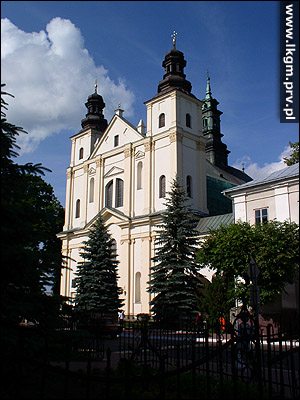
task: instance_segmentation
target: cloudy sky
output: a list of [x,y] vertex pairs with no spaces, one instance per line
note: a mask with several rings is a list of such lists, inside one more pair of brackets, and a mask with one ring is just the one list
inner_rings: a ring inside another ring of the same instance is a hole
[[2,1],[1,6],[1,47],[2,83],[6,83],[6,90],[16,97],[7,99],[9,106],[7,116],[9,121],[24,128],[29,134],[20,136],[19,143],[21,147],[19,162],[40,162],[53,171],[44,178],[53,185],[56,195],[64,206],[65,200],[65,173],[70,157],[70,136],[76,133],[81,127],[80,123],[86,112],[84,104],[89,94],[93,93],[95,79],[106,104],[105,117],[109,121],[119,103],[125,111],[123,116],[136,126],[141,118],[146,122],[145,102],[156,94],[157,86],[163,75],[162,63],[164,56],[172,47],[171,32],[178,31],[177,48],[184,52],[187,61],[186,74],[193,87],[192,92],[199,98],[204,98],[207,69],[211,77],[213,95],[220,103],[219,107],[223,112],[221,123],[224,141],[231,152],[229,156],[230,164],[239,167],[244,166],[247,173],[254,178],[284,167],[282,159],[289,152],[288,143],[298,140],[298,125],[279,122],[279,2],[275,1],[223,1],[133,1],[71,1]]

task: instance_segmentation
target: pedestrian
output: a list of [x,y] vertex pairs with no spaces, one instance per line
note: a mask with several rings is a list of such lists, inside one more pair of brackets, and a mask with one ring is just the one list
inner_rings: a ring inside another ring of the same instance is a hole
[[223,314],[222,313],[219,317],[218,322],[219,340],[223,340],[224,339],[224,335],[226,327],[226,322],[225,318]]
[[198,333],[202,331],[203,329],[203,320],[201,312],[197,312],[196,314],[195,321],[197,332]]
[[121,328],[123,329],[124,320],[125,316],[125,314],[123,310],[120,310],[118,313],[119,323]]
[[237,364],[238,368],[243,368],[245,363],[244,361],[247,357],[247,355],[251,349],[251,340],[253,340],[254,334],[254,322],[252,317],[246,306],[242,306],[242,307],[239,313],[236,317],[233,325],[236,338],[237,360]]

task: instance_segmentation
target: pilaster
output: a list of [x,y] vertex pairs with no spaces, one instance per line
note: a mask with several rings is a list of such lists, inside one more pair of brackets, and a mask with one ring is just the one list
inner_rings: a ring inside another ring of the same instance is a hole
[[63,230],[67,230],[71,227],[72,219],[71,220],[72,212],[72,167],[67,168],[66,176],[67,182],[66,186],[65,215],[65,224],[63,228]]
[[132,144],[130,143],[125,147],[124,152],[124,211],[125,215],[131,216],[132,215],[133,193],[134,188],[133,183],[132,159],[133,157]]
[[144,189],[144,213],[146,214],[151,213],[151,206],[152,186],[151,188],[152,181],[151,177],[153,176],[152,165],[152,154],[155,150],[155,143],[156,142],[152,141],[152,138],[148,138],[150,139],[144,144],[145,154],[144,165],[145,163],[145,171],[144,176],[145,180]]
[[96,189],[95,194],[95,198],[97,202],[96,211],[98,213],[102,210],[103,206],[103,197],[104,189],[103,184],[104,186],[103,171],[104,161],[100,155],[96,160],[96,179],[97,183],[95,186]]

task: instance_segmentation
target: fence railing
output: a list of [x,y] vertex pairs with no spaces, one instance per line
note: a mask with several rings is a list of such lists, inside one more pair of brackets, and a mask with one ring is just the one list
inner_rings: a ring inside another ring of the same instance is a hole
[[265,335],[260,335],[258,339],[243,341],[237,339],[233,332],[226,332],[222,335],[209,325],[200,328],[192,324],[171,329],[143,321],[126,321],[123,330],[115,337],[105,334],[78,330],[74,324],[68,328],[43,333],[37,328],[21,328],[7,341],[14,346],[5,348],[5,356],[2,360],[2,382],[5,382],[3,398],[81,399],[106,398],[144,398],[174,398],[203,399],[224,397],[237,398],[295,399],[299,397],[299,337],[278,332],[274,333],[270,325]]

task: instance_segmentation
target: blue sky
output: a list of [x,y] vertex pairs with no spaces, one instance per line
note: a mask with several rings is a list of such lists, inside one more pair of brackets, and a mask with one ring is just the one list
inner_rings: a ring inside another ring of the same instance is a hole
[[124,116],[136,126],[142,117],[146,123],[145,102],[156,94],[157,86],[163,75],[162,61],[172,45],[171,32],[178,31],[177,48],[183,52],[187,61],[185,73],[193,88],[192,93],[199,98],[205,97],[206,74],[209,69],[213,95],[220,102],[219,109],[223,112],[221,123],[224,141],[231,152],[229,156],[229,164],[240,167],[244,162],[246,172],[254,177],[285,167],[280,158],[287,152],[288,142],[298,140],[298,124],[279,123],[279,2],[275,1],[133,1],[92,1],[38,1],[5,1],[1,3],[2,22],[1,36],[2,48],[2,82],[7,83],[6,90],[14,95],[15,99],[9,99],[8,120],[22,126],[30,133],[19,141],[22,151],[19,162],[40,162],[53,171],[44,178],[53,185],[56,195],[63,205],[65,201],[65,175],[70,159],[70,137],[80,129],[80,123],[86,112],[84,104],[88,95],[92,93],[95,79],[99,81],[99,90],[106,104],[105,115],[109,122],[119,102],[125,110]]

